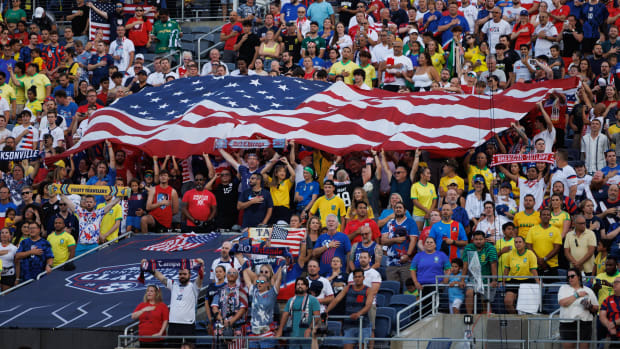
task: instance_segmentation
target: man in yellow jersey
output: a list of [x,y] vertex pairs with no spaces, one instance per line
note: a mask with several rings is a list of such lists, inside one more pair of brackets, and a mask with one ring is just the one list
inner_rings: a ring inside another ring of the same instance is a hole
[[333,214],[338,218],[339,224],[337,229],[340,231],[342,222],[346,212],[344,201],[335,194],[335,183],[331,180],[326,180],[323,185],[325,195],[318,198],[315,202],[310,210],[309,218],[315,215],[319,216],[321,220],[322,226],[326,227],[326,218],[329,214]]
[[[103,217],[101,221],[100,232],[100,238],[99,236],[100,243],[113,240],[117,238],[122,219],[122,210],[121,205],[117,204]],[[97,206],[97,209],[105,207],[108,204],[112,202],[113,197],[109,195],[104,195],[105,203],[102,203]]]
[[371,63],[371,54],[368,50],[359,52],[360,67],[365,73],[364,82],[368,87],[372,88],[376,86],[377,82],[377,76],[375,68]]
[[527,194],[523,199],[524,210],[516,213],[513,220],[518,232],[518,236],[526,238],[531,227],[540,224],[540,214],[538,211],[534,210],[535,200],[534,196],[531,194]]
[[544,276],[558,276],[558,254],[562,246],[562,239],[560,230],[550,225],[551,213],[550,209],[546,207],[541,209],[540,214],[541,223],[531,228],[528,233],[526,240],[527,247],[533,251],[537,257],[539,275]]
[[538,276],[538,265],[536,256],[532,250],[526,247],[525,239],[520,236],[514,237],[514,248],[508,253],[507,264],[505,264],[503,273],[504,277],[503,284],[506,291],[504,302],[507,312],[512,314],[516,314],[515,301],[519,292],[520,284],[525,283],[535,283],[541,281],[531,278],[526,277]]
[[51,266],[55,267],[67,261],[75,256],[76,243],[74,237],[66,231],[64,220],[62,217],[58,216],[54,218],[54,232],[48,235],[47,239],[51,246],[54,257],[53,265]]
[[351,60],[352,55],[352,51],[351,47],[343,47],[342,50],[342,60],[337,62],[333,64],[329,71],[329,79],[334,82],[337,75],[342,75],[346,84],[353,85],[353,71],[361,67]]
[[448,185],[453,184],[457,184],[457,194],[462,195],[464,188],[464,181],[461,177],[457,175],[456,171],[458,168],[458,164],[455,160],[451,159],[446,161],[446,162],[442,169],[442,176],[440,180],[439,187],[439,196],[444,197],[448,189]]
[[7,81],[6,76],[5,72],[0,72],[0,97],[6,100],[9,105],[10,109],[10,116],[11,120],[15,119],[16,115],[16,96],[15,89],[5,82]]
[[[24,108],[27,101],[26,93],[22,83],[26,77],[25,72],[25,64],[22,62],[17,62],[13,69],[14,73],[7,77],[9,84],[14,90],[16,94],[16,115],[19,115]],[[14,83],[12,76],[14,76],[18,83]]]
[[620,272],[617,268],[617,261],[616,256],[608,255],[605,265],[605,271],[596,275],[596,279],[592,288],[597,294],[600,305],[605,299],[613,294],[613,281],[618,277],[620,277]]
[[48,77],[44,74],[39,74],[39,69],[38,65],[34,64],[30,64],[26,70],[26,77],[22,80],[18,80],[12,72],[12,68],[8,67],[9,72],[11,75],[11,79],[15,85],[23,86],[26,92],[32,86],[36,86],[36,95],[38,100],[42,101],[46,100],[44,99],[51,94],[51,83]]
[[498,239],[495,243],[495,247],[497,252],[498,260],[498,274],[499,280],[500,282],[503,278],[504,267],[509,265],[509,254],[515,247],[514,241],[515,227],[514,223],[508,222],[503,224],[502,229],[504,236],[502,239]]
[[479,174],[484,177],[486,186],[490,190],[494,177],[493,172],[487,167],[488,159],[486,153],[482,152],[478,152],[476,155],[476,165],[470,165],[470,160],[475,151],[474,149],[471,149],[464,158],[463,163],[467,173],[469,187],[471,191],[473,188],[473,177]]

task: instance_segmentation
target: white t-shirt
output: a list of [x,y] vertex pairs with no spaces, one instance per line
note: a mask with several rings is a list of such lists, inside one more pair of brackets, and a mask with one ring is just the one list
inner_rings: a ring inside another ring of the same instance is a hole
[[554,173],[551,178],[551,185],[558,181],[562,182],[564,186],[564,191],[563,196],[569,196],[570,187],[578,184],[577,177],[576,173],[572,166],[568,165],[562,168],[558,168]]
[[574,288],[567,284],[560,286],[558,293],[558,302],[562,299],[572,296],[577,292],[585,291],[587,294],[586,296],[577,298],[572,304],[566,307],[560,307],[560,318],[565,319],[572,319],[586,321],[593,321],[593,314],[587,310],[580,302],[584,299],[588,299],[592,305],[598,305],[598,299],[592,290],[587,287],[582,287],[576,291]]
[[[394,74],[398,72],[404,74],[410,71],[413,71],[413,66],[411,61],[408,57],[403,55],[397,56],[387,56],[385,60],[392,58],[394,59],[394,65],[402,64],[401,68],[386,69],[386,73]],[[401,77],[395,76],[395,80],[392,82],[385,82],[385,85],[391,85],[406,86],[406,80]]]
[[42,139],[45,134],[51,134],[53,138],[53,147],[57,147],[59,141],[64,141],[64,134],[63,130],[59,127],[54,127],[56,128],[52,129],[47,128],[41,131],[41,137]]
[[[373,284],[379,284],[383,281],[380,274],[377,270],[373,268],[369,268],[369,269],[364,271],[364,280],[363,284],[369,288],[373,286]],[[353,275],[352,271],[349,275],[348,280],[348,284],[352,284],[354,280],[353,279]]]
[[[333,289],[331,285],[331,284],[327,278],[321,276],[316,280],[311,280],[309,276],[307,278],[310,284],[314,281],[318,281],[322,283],[323,287],[321,293],[316,297],[319,301],[329,296],[335,295],[334,294]],[[321,310],[321,312],[324,312],[326,308],[324,304],[320,304]]]
[[544,200],[545,183],[544,179],[528,181],[527,179],[519,178],[518,184],[520,192],[520,196],[519,211],[524,211],[524,197],[529,194],[533,195],[535,200],[534,210],[538,210],[538,209],[542,204]]
[[[550,48],[556,43],[546,39],[537,38],[535,42],[534,53],[535,51],[535,57],[542,55],[546,55],[547,57],[551,57]],[[539,25],[534,29],[534,34],[538,35],[541,31],[545,31],[545,36],[553,37],[558,35],[557,29],[555,27],[550,21],[545,26]]]
[[[231,260],[227,262],[222,262],[221,258],[217,258],[212,262],[209,279],[213,282],[217,281],[216,280],[215,273],[215,268],[219,265],[223,266],[224,267],[226,272],[228,272],[228,270],[232,268],[231,261],[233,261],[234,265],[234,267],[240,274],[242,266],[238,263],[240,262],[235,258],[231,258]],[[240,283],[241,275],[238,279],[238,283]]]
[[515,81],[520,82],[518,81],[522,80],[525,82],[533,80],[532,79],[532,75],[527,66],[520,60],[519,60],[515,62],[513,66],[513,70],[515,74]]
[[5,112],[10,111],[10,108],[8,103],[6,99],[2,98],[0,98],[0,115],[4,115]]
[[196,311],[195,309],[199,292],[199,286],[194,282],[190,282],[185,286],[181,286],[179,282],[168,279],[166,286],[171,292],[170,310],[169,317],[169,322],[179,324],[194,324]]
[[0,260],[2,261],[2,276],[11,276],[15,275],[14,263],[14,259],[17,249],[16,245],[10,244],[6,246],[2,246],[0,243],[0,251],[8,251],[8,253],[0,256]]
[[[0,140],[3,140],[12,135],[11,131],[5,128],[6,129],[1,130],[0,133]],[[5,144],[3,143],[1,144],[0,145],[0,151],[4,149]]]
[[487,237],[491,237],[498,241],[504,237],[502,226],[506,223],[511,221],[504,216],[496,215],[493,223],[489,222],[488,219],[480,220],[475,230],[478,231],[483,231]]
[[481,31],[487,35],[489,47],[492,54],[495,54],[495,45],[499,42],[501,35],[508,35],[512,33],[512,29],[509,23],[502,19],[498,22],[495,22],[492,20],[487,21],[482,27]]
[[[17,150],[34,150],[34,143],[39,141],[39,132],[35,126],[31,125],[27,127],[29,131],[20,141],[17,145]],[[19,125],[14,127],[12,132],[12,136],[17,139],[17,137],[26,129],[23,125]]]
[[131,40],[127,38],[123,38],[119,44],[119,40],[115,40],[110,43],[109,54],[113,56],[120,56],[120,60],[114,60],[114,64],[118,67],[119,71],[124,72],[129,69],[130,59],[131,52],[135,52],[134,44]]
[[386,45],[384,45],[380,43],[377,44],[371,48],[372,63],[379,63],[385,61],[385,59],[389,56],[393,56],[393,49],[390,48]]
[[555,141],[556,136],[556,132],[554,127],[552,127],[552,131],[550,133],[548,129],[543,130],[543,131],[536,134],[532,140],[532,143],[535,144],[537,139],[543,139],[545,142],[545,153],[550,153],[552,152],[552,148]]
[[465,7],[460,7],[458,10],[462,12],[464,17],[467,21],[469,28],[470,28],[469,33],[474,33],[475,23],[477,19],[478,15],[478,11],[477,7],[471,4],[469,6]]

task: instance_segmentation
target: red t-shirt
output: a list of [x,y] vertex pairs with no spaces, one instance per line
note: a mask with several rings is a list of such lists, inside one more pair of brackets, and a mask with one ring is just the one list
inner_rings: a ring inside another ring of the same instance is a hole
[[[564,5],[559,8],[557,8],[550,13],[554,15],[555,16],[568,16],[570,13],[570,8],[568,5]],[[563,27],[564,22],[560,21],[556,21],[554,20],[553,22],[556,29],[558,33],[562,33]]]
[[[135,46],[146,46],[148,42],[148,36],[152,29],[152,25],[150,21],[143,19],[145,22],[141,24],[137,24],[132,27],[129,30],[128,38],[133,42]],[[133,16],[127,23],[128,25],[134,22],[139,21],[139,19]]]
[[[162,301],[154,305],[155,309],[151,311],[145,312],[139,317],[139,326],[138,328],[140,336],[150,336],[158,333],[161,329],[164,321],[169,321],[169,311],[167,306]],[[143,302],[138,305],[133,312],[136,312],[144,308],[152,305],[153,304]],[[146,338],[140,338],[140,341],[147,342],[154,342],[163,340],[164,339],[152,338],[154,339]],[[167,335],[164,331],[163,336]]]
[[[195,189],[191,189],[184,194],[182,201],[187,204],[188,211],[192,217],[201,221],[206,221],[211,213],[211,207],[216,205],[216,199],[214,194],[208,190],[204,189],[200,192]],[[196,226],[193,222],[187,220],[187,226]]]
[[[377,224],[374,220],[368,218],[362,221],[358,220],[352,220],[348,222],[344,232],[346,235],[350,235],[362,226],[367,225],[371,228],[372,234],[372,241],[376,241],[381,234]],[[352,244],[356,242],[362,242],[362,237],[358,234],[351,242]]]
[[169,184],[166,188],[162,188],[160,184],[155,187],[155,192],[152,203],[157,203],[166,200],[170,201],[170,205],[161,205],[150,211],[149,214],[160,224],[167,228],[170,228],[172,224],[172,216],[173,216],[171,204],[172,202],[172,192],[173,188]]
[[522,44],[526,44],[529,46],[531,45],[531,41],[532,33],[533,35],[535,29],[533,25],[530,23],[524,24],[526,25],[521,25],[520,23],[516,23],[513,29],[513,32],[517,32],[524,28],[525,28],[529,29],[525,32],[520,32],[515,42],[515,46],[514,50],[519,51],[520,47]]
[[[237,22],[235,23],[228,23],[222,27],[222,33],[225,35],[229,35],[233,30],[233,26],[237,26],[242,29],[242,27],[243,27],[241,22]],[[225,43],[224,50],[234,50],[234,46],[237,42],[237,38],[239,35],[239,31],[237,34],[228,39]]]

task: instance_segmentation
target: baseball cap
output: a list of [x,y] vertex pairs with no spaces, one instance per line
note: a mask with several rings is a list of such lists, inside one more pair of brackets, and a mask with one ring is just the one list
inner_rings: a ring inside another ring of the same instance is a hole
[[512,185],[508,182],[503,182],[500,186],[500,188],[507,188],[511,190],[512,190]]
[[300,152],[298,157],[299,157],[300,160],[313,155],[313,152],[309,151],[304,151]]
[[324,186],[326,185],[330,185],[335,187],[335,184],[333,180],[325,180],[324,182]]
[[148,75],[146,71],[145,70],[141,70],[136,74],[139,75]]
[[37,7],[34,12],[34,18],[42,18],[44,15],[44,9],[41,7]]
[[484,183],[485,181],[484,176],[483,176],[479,174],[478,174],[473,177],[473,181],[474,183],[476,182],[480,182]]
[[521,10],[520,15],[523,16],[529,16],[529,12],[526,10]]
[[142,53],[138,53],[137,55],[136,53],[135,59],[140,59],[144,60],[145,59],[143,54]]
[[313,293],[318,295],[322,291],[323,287],[323,283],[320,281],[311,281],[310,288],[309,286],[309,291]]
[[415,33],[419,33],[417,29],[413,28],[409,30],[409,34]]

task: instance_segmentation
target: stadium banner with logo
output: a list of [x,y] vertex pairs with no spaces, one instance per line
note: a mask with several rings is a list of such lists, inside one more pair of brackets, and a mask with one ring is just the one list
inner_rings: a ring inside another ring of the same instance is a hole
[[532,163],[541,162],[550,164],[554,164],[555,160],[555,156],[554,153],[535,153],[533,154],[497,154],[493,155],[491,166],[493,166],[515,163]]
[[[120,328],[132,323],[130,314],[141,301],[148,285],[155,284],[163,290],[165,304],[170,304],[170,293],[152,274],[145,274],[145,285],[139,282],[141,259],[203,258],[207,269],[219,254],[215,252],[227,238],[220,235],[210,236],[207,242],[192,249],[172,252],[145,250],[143,248],[161,243],[169,239],[171,235],[143,235],[125,239],[102,250],[90,254],[74,262],[76,269],[72,271],[56,270],[49,274],[0,298],[0,327],[39,328]],[[177,279],[179,270],[163,268],[157,269],[168,278]],[[192,270],[192,281],[198,274]],[[203,280],[203,287],[208,284],[210,280]]]

